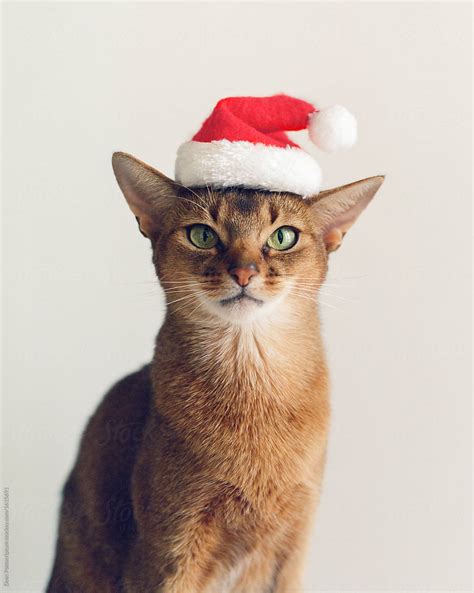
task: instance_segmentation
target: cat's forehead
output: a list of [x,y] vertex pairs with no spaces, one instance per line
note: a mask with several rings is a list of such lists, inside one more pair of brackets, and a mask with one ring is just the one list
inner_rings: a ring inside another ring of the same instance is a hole
[[248,232],[264,227],[270,226],[279,221],[283,224],[294,224],[305,221],[307,217],[307,207],[302,198],[297,195],[274,192],[265,192],[234,188],[227,190],[208,190],[200,194],[201,199],[200,203],[208,210],[209,214],[216,225],[230,227],[239,232]]

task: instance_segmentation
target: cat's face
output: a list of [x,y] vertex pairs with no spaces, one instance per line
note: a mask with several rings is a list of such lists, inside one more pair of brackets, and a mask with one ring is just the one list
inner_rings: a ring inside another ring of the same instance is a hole
[[236,323],[244,323],[272,313],[278,313],[292,303],[315,299],[317,288],[323,280],[326,271],[327,251],[317,228],[310,205],[299,196],[246,190],[210,191],[196,189],[176,197],[174,208],[170,209],[162,220],[163,227],[154,245],[154,263],[171,308],[179,311],[206,310],[211,314]]
[[124,153],[115,153],[113,161],[114,170],[120,186],[139,223],[140,229],[152,241],[154,265],[166,295],[169,311],[187,318],[205,315],[240,325],[270,315],[275,321],[314,304],[318,289],[326,274],[328,253],[338,248],[345,233],[382,184],[383,177],[371,178],[319,194],[311,199],[289,194],[237,189],[219,190],[182,187],[143,163]]

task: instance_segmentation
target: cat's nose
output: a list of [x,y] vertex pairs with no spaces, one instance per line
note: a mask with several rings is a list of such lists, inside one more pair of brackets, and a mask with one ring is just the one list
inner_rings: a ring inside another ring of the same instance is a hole
[[245,266],[236,266],[229,269],[229,273],[234,280],[238,285],[242,287],[246,287],[249,283],[252,277],[258,275],[258,269],[255,263],[251,263]]

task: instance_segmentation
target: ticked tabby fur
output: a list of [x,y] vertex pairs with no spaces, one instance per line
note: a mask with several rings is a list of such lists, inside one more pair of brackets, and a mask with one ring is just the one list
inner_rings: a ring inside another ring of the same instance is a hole
[[[151,240],[155,269],[166,294],[167,315],[158,335],[152,363],[119,381],[106,395],[86,427],[76,463],[64,488],[55,561],[47,593],[283,593],[301,591],[301,574],[306,542],[320,493],[329,423],[328,376],[318,317],[317,295],[327,271],[328,254],[339,246],[343,236],[382,184],[383,176],[373,177],[310,197],[245,189],[184,188],[128,154],[115,153],[112,164],[118,181],[143,234]],[[282,226],[296,242],[282,251],[269,246],[268,239]],[[213,246],[197,247],[189,233],[192,228],[208,229],[200,240]]]

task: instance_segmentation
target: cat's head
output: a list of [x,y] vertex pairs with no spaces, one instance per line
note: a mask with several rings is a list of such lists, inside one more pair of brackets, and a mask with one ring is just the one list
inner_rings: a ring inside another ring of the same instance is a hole
[[141,231],[152,243],[154,265],[165,292],[169,309],[185,317],[202,314],[235,323],[244,323],[269,315],[279,316],[312,305],[327,271],[328,253],[338,248],[345,234],[382,184],[383,176],[369,178],[307,198],[293,194],[234,188],[219,190],[204,188],[186,188],[128,154],[114,153],[113,166],[117,180],[138,223]]

